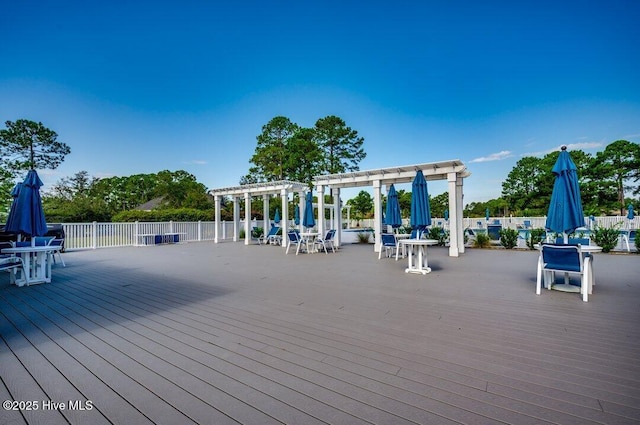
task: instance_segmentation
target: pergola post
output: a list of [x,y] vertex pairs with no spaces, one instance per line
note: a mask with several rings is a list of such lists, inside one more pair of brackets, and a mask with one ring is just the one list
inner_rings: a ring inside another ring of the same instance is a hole
[[234,242],[238,242],[239,238],[239,229],[240,231],[239,224],[240,219],[239,210],[239,198],[235,196],[231,199],[233,199],[233,230],[234,234],[233,239]]
[[458,257],[460,253],[464,252],[464,244],[462,224],[462,202],[461,198],[462,194],[462,179],[457,176],[457,173],[448,173],[447,177],[448,183],[449,204],[450,218],[450,225],[449,227],[450,233],[449,237],[450,241],[449,250],[449,256]]
[[244,193],[245,203],[245,221],[244,225],[245,231],[245,245],[249,245],[251,237],[251,198],[250,193]]
[[299,199],[298,204],[300,215],[300,223],[298,227],[298,229],[301,233],[303,230],[303,219],[304,215],[305,197],[305,192],[303,191],[299,191],[298,193]]
[[463,209],[463,178],[459,175],[457,175],[456,187],[455,191],[456,197],[457,214],[456,215],[457,220],[458,236],[458,253],[465,253],[464,236]]
[[288,192],[286,188],[281,190],[281,205],[282,209],[281,220],[281,236],[282,240],[281,247],[286,249],[286,245],[287,245],[286,241],[289,224],[288,221],[289,220],[288,213]]
[[319,185],[318,187],[317,196],[318,200],[317,204],[318,214],[317,226],[318,232],[321,237],[324,237],[324,185]]
[[382,216],[381,199],[381,180],[374,180],[373,183],[374,197],[373,195],[374,207],[374,252],[378,252],[380,248],[379,247],[379,243],[375,243],[381,240],[381,221]]
[[219,195],[214,195],[215,214],[214,221],[215,225],[214,226],[214,243],[218,243],[219,241],[220,218],[221,216],[220,212],[221,204],[221,200]]
[[336,230],[334,244],[338,247],[340,246],[342,226],[341,199],[340,201],[340,188],[333,188],[332,192],[333,192],[334,211],[335,229]]
[[263,231],[265,236],[270,233],[271,225],[269,214],[269,195],[267,194],[263,194]]

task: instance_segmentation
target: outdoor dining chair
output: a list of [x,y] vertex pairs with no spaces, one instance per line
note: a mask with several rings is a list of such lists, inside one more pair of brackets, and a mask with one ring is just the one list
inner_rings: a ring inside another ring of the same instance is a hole
[[381,239],[379,253],[379,259],[381,259],[382,253],[384,248],[385,253],[386,257],[392,257],[394,250],[398,250],[398,243],[395,235],[388,233],[381,234]]
[[0,260],[0,271],[8,271],[12,274],[10,279],[11,283],[15,283],[15,273],[18,268],[22,269],[23,276],[26,272],[23,260],[20,256],[12,255],[13,256],[1,257]]
[[59,250],[54,251],[52,257],[55,264],[56,262],[56,256],[58,256],[58,258],[63,266],[63,267],[67,267],[62,257],[62,251],[64,244],[64,239],[52,239],[50,243],[49,242],[49,246],[60,246]]
[[8,242],[0,242],[0,259],[8,258],[13,256],[15,254],[5,254],[1,253],[2,249],[9,248],[11,248],[15,246],[13,242],[12,242],[6,241]]
[[301,250],[302,244],[302,240],[298,232],[292,230],[292,231],[287,232],[287,246],[285,254],[288,254],[291,245],[296,245],[296,254],[297,256],[300,250]]
[[336,231],[332,229],[327,232],[325,238],[317,237],[314,243],[323,247],[326,255],[327,253],[328,255],[327,245],[331,248],[333,253],[335,253],[335,249],[333,241],[334,237]]
[[36,246],[47,246],[51,244],[51,243],[54,239],[54,237],[47,237],[37,236],[33,238],[33,245]]
[[536,294],[540,296],[542,283],[544,280],[544,286],[550,290],[554,286],[555,272],[560,272],[564,274],[568,283],[568,273],[580,274],[581,280],[580,291],[584,302],[588,302],[588,295],[592,293],[592,288],[594,284],[592,264],[592,256],[583,256],[581,245],[568,245],[542,244],[541,249],[540,256],[538,261],[536,287]]

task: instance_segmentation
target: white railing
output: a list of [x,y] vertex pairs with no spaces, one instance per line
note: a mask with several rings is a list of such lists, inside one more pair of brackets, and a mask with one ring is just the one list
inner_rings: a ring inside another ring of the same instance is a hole
[[[525,227],[525,221],[529,221],[529,228],[544,228],[546,223],[546,217],[490,217],[488,221],[485,217],[475,218],[467,217],[463,218],[463,228],[485,228],[487,224],[493,224],[496,219],[503,227],[516,229]],[[622,231],[629,228],[636,229],[640,229],[640,216],[634,217],[634,220],[629,220],[624,216],[600,216],[591,221],[589,217],[585,217],[585,228],[592,228],[596,226],[603,227],[612,227],[618,225]],[[364,228],[369,227],[374,227],[374,219],[364,219],[359,221],[352,220],[350,224],[350,228],[360,227]],[[448,223],[444,218],[432,217],[432,225],[436,226],[447,227]],[[404,225],[409,226],[409,219],[403,219]]]
[[[70,250],[92,249],[112,247],[135,246],[141,243],[139,235],[149,234],[160,235],[167,233],[181,233],[180,240],[185,242],[202,241],[213,241],[215,237],[215,225],[214,221],[182,222],[171,222],[101,223],[64,223],[63,227],[66,235],[65,249]],[[584,219],[588,229],[589,224],[604,227],[619,225],[622,230],[630,228],[635,229],[640,229],[640,216],[635,217],[631,222],[624,216],[603,216],[595,218],[593,222],[587,217]],[[497,220],[505,227],[515,229],[524,227],[524,222],[529,220],[531,228],[544,228],[547,217],[490,217],[489,224]],[[233,240],[233,222],[221,221],[219,240]],[[463,227],[468,228],[486,227],[487,219],[483,218],[464,218]],[[447,222],[442,218],[432,218],[433,225],[447,227]],[[373,227],[374,222],[371,218],[359,221],[360,227]],[[251,227],[263,226],[263,220],[252,220]],[[239,225],[239,231],[245,228],[242,220]],[[357,227],[356,222],[352,220],[351,227]],[[405,219],[405,225],[409,225],[409,220]]]
[[[211,221],[185,222],[144,222],[122,223],[62,223],[65,234],[65,250],[93,249],[114,247],[135,246],[142,243],[140,235],[160,235],[168,233],[181,233],[180,240],[185,242],[202,241],[213,241],[215,237],[215,222]],[[219,240],[233,240],[233,222],[221,221],[220,226]],[[262,220],[252,220],[252,227],[262,226]],[[239,226],[240,230],[244,229],[244,223],[242,220]]]

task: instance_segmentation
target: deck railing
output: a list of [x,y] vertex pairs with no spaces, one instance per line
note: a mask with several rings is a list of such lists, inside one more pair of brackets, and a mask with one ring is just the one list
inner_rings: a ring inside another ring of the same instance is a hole
[[[505,228],[511,228],[516,229],[525,227],[525,221],[529,221],[529,228],[544,228],[546,223],[546,217],[519,217],[491,216],[488,220],[484,217],[479,218],[467,217],[463,218],[463,228],[485,228],[487,224],[493,224],[496,220]],[[632,229],[640,229],[640,216],[636,216],[633,220],[629,221],[625,216],[600,216],[591,221],[589,217],[585,217],[585,228],[592,228],[596,226],[603,227],[612,227],[619,224],[621,230],[629,229],[630,224]],[[352,220],[350,227],[374,227],[374,219],[364,219],[359,221]],[[444,218],[432,217],[432,225],[443,227],[447,227],[449,223]],[[404,225],[409,226],[409,219],[403,219]]]
[[[180,240],[186,242],[215,240],[215,225],[214,221],[182,222],[143,222],[121,223],[62,223],[65,234],[65,249],[70,250],[92,249],[113,247],[136,246],[142,243],[140,235],[160,235],[168,233],[181,233]],[[233,238],[233,222],[221,221],[219,240],[229,240]],[[262,220],[253,220],[251,226],[262,226]],[[244,229],[242,220],[239,228]]]
[[[202,241],[213,241],[215,237],[215,223],[211,221],[185,222],[169,222],[99,223],[62,223],[66,236],[65,249],[70,250],[92,249],[113,247],[134,246],[141,244],[140,235],[148,234],[159,235],[170,233],[181,233],[180,240],[185,242]],[[544,228],[547,217],[490,217],[489,224],[497,220],[506,228],[523,228],[525,220],[530,222],[530,228]],[[635,218],[631,223],[625,216],[604,216],[595,218],[590,224],[605,227],[620,225],[622,229],[626,229],[630,226],[634,229],[640,229],[640,216]],[[219,240],[233,240],[233,222],[221,221]],[[486,217],[480,218],[464,218],[463,227],[468,228],[486,227]],[[373,227],[373,220],[362,220],[358,224],[353,220],[350,227]],[[446,227],[447,223],[443,218],[432,218],[433,225]],[[251,226],[263,227],[263,220],[252,220]],[[241,220],[239,229],[244,229],[244,222]],[[585,222],[589,225],[590,219],[586,218]],[[405,223],[409,225],[408,218]]]

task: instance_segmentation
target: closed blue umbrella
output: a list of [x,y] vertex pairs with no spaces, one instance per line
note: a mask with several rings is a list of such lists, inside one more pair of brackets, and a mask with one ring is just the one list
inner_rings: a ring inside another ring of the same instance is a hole
[[299,205],[296,205],[294,209],[294,221],[295,225],[299,225],[300,223],[300,210]]
[[418,171],[412,185],[411,214],[410,223],[413,229],[417,230],[420,235],[427,226],[431,225],[431,216],[427,183],[421,170]]
[[305,209],[303,219],[303,226],[307,228],[311,228],[315,226],[315,219],[313,211],[312,193],[308,192],[306,196]]
[[47,232],[47,227],[41,201],[39,189],[43,184],[39,178],[35,170],[30,170],[24,182],[16,187],[12,193],[17,192],[17,196],[14,197],[9,216],[6,224],[5,231],[20,234],[27,236],[44,236]]
[[545,227],[551,231],[564,234],[566,240],[568,234],[573,233],[575,229],[584,225],[584,217],[577,172],[577,168],[570,155],[566,150],[566,146],[563,146],[559,156],[552,170],[555,177],[555,181]]
[[17,200],[20,190],[22,186],[22,182],[15,184],[15,187],[11,190],[11,195],[13,199],[13,200],[10,207],[9,213],[7,219],[7,223],[14,222],[17,220],[16,215],[18,214],[17,209],[18,204]]
[[402,224],[400,208],[399,204],[398,195],[393,184],[392,184],[389,189],[387,200],[385,220],[385,224],[392,226],[394,228],[399,228]]
[[485,214],[485,218],[488,223],[490,216],[490,209],[488,208],[486,208]]
[[449,219],[449,211],[447,208],[444,213],[444,217],[445,221],[448,221]]
[[634,214],[634,209],[632,204],[629,204],[628,207],[628,212],[627,217],[629,220],[633,220],[635,215]]
[[280,223],[281,220],[279,210],[280,209],[276,208],[274,217],[274,221],[276,224]]

